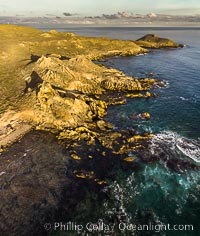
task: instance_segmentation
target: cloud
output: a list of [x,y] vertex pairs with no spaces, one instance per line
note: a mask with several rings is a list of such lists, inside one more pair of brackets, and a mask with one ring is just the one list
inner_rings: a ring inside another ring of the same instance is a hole
[[64,12],[63,15],[66,16],[74,16],[70,13],[68,13]]
[[86,17],[84,18],[93,19],[106,20],[110,21],[115,20],[121,21],[132,22],[135,20],[144,21],[163,21],[163,22],[167,20],[170,21],[179,21],[177,22],[184,21],[188,22],[195,21],[200,21],[200,17],[197,15],[183,15],[163,14],[149,13],[145,15],[140,14],[136,14],[130,13],[123,11],[124,12],[120,12],[113,14],[103,14],[100,16],[94,16]]
[[109,19],[118,19],[119,18],[118,14],[112,14],[110,15],[104,14],[103,13],[102,18]]
[[119,12],[115,14],[109,14],[111,15],[104,14],[103,13],[102,18],[109,19],[113,19],[128,18],[132,18],[132,15],[124,11],[123,12]]
[[46,14],[46,18],[36,17],[31,17],[31,19],[27,17],[8,17],[4,17],[0,15],[0,23],[4,23],[9,22],[15,24],[20,24],[20,22],[24,24],[31,25],[40,24],[40,25],[48,23],[50,25],[57,24],[55,25],[78,24],[83,24],[87,25],[91,24],[102,25],[110,24],[121,25],[130,25],[143,24],[147,25],[152,24],[160,24],[169,25],[189,23],[195,25],[199,24],[200,20],[200,15],[183,15],[161,14],[151,13],[143,15],[141,14],[136,14],[125,12],[121,12],[110,14],[103,14],[99,16],[91,16],[85,17],[75,14],[65,12],[61,14],[64,16],[59,16],[52,14]]
[[99,18],[111,20],[114,19],[130,18],[132,18],[132,15],[126,12],[117,12],[119,13],[111,14],[103,14],[100,16],[92,16],[94,17],[90,16],[85,18],[90,18],[90,19],[94,18],[94,19],[98,18],[101,19]]

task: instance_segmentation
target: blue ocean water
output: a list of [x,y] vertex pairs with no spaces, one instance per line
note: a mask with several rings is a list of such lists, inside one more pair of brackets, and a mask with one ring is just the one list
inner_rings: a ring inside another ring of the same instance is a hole
[[79,27],[75,28],[59,29],[61,31],[69,31],[80,35],[104,37],[122,39],[135,40],[149,33],[154,33],[162,37],[167,37],[186,46],[182,49],[172,49],[152,50],[148,54],[137,57],[116,57],[108,60],[105,65],[116,68],[122,71],[126,74],[136,77],[145,77],[148,72],[154,73],[156,78],[167,81],[168,85],[165,89],[156,90],[155,92],[159,95],[158,99],[151,99],[147,101],[135,100],[130,100],[126,106],[116,107],[110,108],[110,114],[115,113],[115,117],[117,114],[116,124],[119,124],[119,120],[121,126],[130,126],[134,122],[126,117],[132,113],[138,113],[146,111],[151,113],[152,118],[146,125],[143,121],[143,126],[147,126],[146,128],[152,129],[152,132],[157,132],[163,130],[167,130],[176,132],[187,137],[196,138],[200,137],[200,67],[199,63],[200,59],[200,28],[172,28],[152,27],[148,28],[142,27],[135,28],[119,27]]
[[[147,129],[151,128],[153,132],[158,132],[162,130],[167,130],[176,132],[187,137],[198,138],[200,134],[200,91],[199,87],[200,83],[200,68],[199,64],[200,54],[198,50],[199,45],[195,43],[191,45],[186,43],[185,49],[175,49],[155,50],[143,56],[137,57],[115,58],[105,63],[109,66],[120,69],[127,74],[138,77],[145,77],[146,73],[151,72],[155,73],[155,77],[159,79],[167,81],[167,88],[154,91],[158,94],[158,99],[151,99],[147,101],[135,100],[130,101],[127,106],[125,106],[118,108],[118,114],[130,113],[129,115],[134,112],[139,113],[146,111],[151,113],[152,117],[151,121],[143,124]],[[122,125],[131,125],[132,120],[125,120]],[[110,108],[111,112],[117,108]]]
[[149,33],[154,33],[162,37],[169,38],[186,46],[182,49],[173,49],[151,50],[151,52],[145,55],[137,57],[116,57],[108,60],[105,65],[119,69],[126,74],[136,77],[145,77],[147,72],[153,72],[156,78],[167,81],[168,86],[164,89],[154,91],[159,95],[158,99],[151,99],[147,101],[135,100],[130,100],[126,106],[116,107],[112,107],[109,111],[110,116],[114,115],[117,116],[116,123],[123,127],[131,126],[134,122],[128,118],[129,115],[146,111],[151,113],[152,117],[150,121],[142,123],[143,128],[149,129],[153,132],[157,132],[165,130],[177,132],[181,135],[197,139],[200,134],[200,91],[199,87],[200,83],[200,68],[199,64],[200,56],[200,28],[178,27],[92,27],[80,27],[56,29],[59,31],[66,31],[73,32],[79,35],[113,38],[127,40],[135,40]]
[[[180,49],[172,49],[152,50],[147,54],[135,57],[117,57],[108,59],[105,63],[107,66],[116,68],[122,71],[126,74],[137,77],[145,77],[148,72],[154,73],[156,78],[166,81],[167,85],[165,88],[158,88],[153,90],[159,97],[146,100],[142,99],[129,99],[126,105],[109,107],[107,118],[117,128],[129,128],[136,127],[140,130],[147,131],[155,134],[151,144],[149,156],[161,150],[168,157],[152,163],[142,163],[139,158],[136,160],[141,167],[139,171],[134,171],[128,174],[119,169],[117,180],[104,189],[111,192],[111,197],[100,204],[96,214],[101,218],[111,218],[115,214],[124,221],[129,223],[134,222],[141,223],[141,220],[148,216],[154,223],[161,224],[161,223],[174,225],[179,224],[183,225],[190,224],[194,226],[194,231],[164,231],[156,234],[161,235],[196,235],[200,234],[199,218],[200,214],[200,177],[198,168],[186,168],[190,164],[194,167],[199,167],[200,153],[200,51],[200,28],[92,28],[88,28],[60,29],[60,31],[69,31],[74,32],[80,35],[97,36],[101,36],[113,38],[135,40],[148,33],[154,33],[162,37],[167,37],[186,46]],[[151,119],[147,121],[142,120],[140,121],[132,119],[131,117],[143,112],[149,112],[151,115]],[[151,232],[127,232],[125,230],[123,235],[155,235]],[[84,207],[85,211],[93,200],[93,194],[89,195]],[[179,168],[182,162],[187,164],[185,168],[180,168],[181,172],[169,167],[176,164]],[[76,215],[81,211],[81,204],[76,211]],[[90,212],[84,212],[88,216],[93,214]],[[175,164],[179,160],[183,161]]]

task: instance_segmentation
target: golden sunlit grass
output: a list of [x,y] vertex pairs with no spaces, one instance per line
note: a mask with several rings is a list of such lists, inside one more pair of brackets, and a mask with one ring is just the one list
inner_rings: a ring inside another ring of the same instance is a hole
[[72,33],[58,32],[54,30],[48,32],[44,32],[30,27],[11,25],[0,25],[0,77],[0,113],[9,106],[15,107],[15,104],[22,93],[25,86],[25,82],[23,76],[23,69],[30,61],[31,55],[37,55],[39,56],[49,54],[57,54],[62,55],[68,58],[76,57],[78,55],[85,55],[91,59],[98,59],[104,57],[104,56],[137,54],[140,52],[144,52],[145,50],[138,46],[133,42],[129,41],[116,40],[112,40],[105,38],[97,38],[77,36]]

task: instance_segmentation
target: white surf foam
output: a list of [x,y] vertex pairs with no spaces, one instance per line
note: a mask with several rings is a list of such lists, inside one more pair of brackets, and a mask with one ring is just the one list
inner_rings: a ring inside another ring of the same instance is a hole
[[200,163],[200,141],[198,140],[189,139],[181,136],[174,132],[169,131],[165,131],[163,132],[158,134],[153,137],[152,142],[152,148],[156,147],[159,143],[163,143],[167,144],[170,149],[173,150],[177,149],[183,153],[186,156],[190,158],[196,162]]
[[179,98],[183,101],[189,101],[189,99],[184,97],[179,96],[181,97]]
[[195,161],[200,163],[200,143],[197,142],[197,141],[189,139],[187,139],[183,137],[177,139],[176,147],[183,153],[187,156],[194,160]]

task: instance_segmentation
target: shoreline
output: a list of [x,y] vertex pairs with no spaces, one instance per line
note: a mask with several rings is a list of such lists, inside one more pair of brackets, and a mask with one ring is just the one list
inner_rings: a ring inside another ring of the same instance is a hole
[[[14,56],[5,50],[3,56],[9,55],[14,62],[28,57],[27,61],[19,67],[20,73],[16,71],[15,78],[20,78],[23,90],[20,91],[23,99],[19,103],[17,111],[5,113],[0,119],[1,129],[0,144],[7,146],[26,134],[21,140],[26,150],[16,143],[10,146],[8,150],[12,150],[12,158],[11,173],[0,175],[3,181],[7,180],[9,186],[6,191],[14,191],[16,198],[16,207],[12,207],[14,212],[11,224],[13,225],[15,214],[21,222],[29,211],[28,222],[33,215],[45,217],[49,210],[55,213],[56,206],[62,203],[65,193],[70,200],[70,204],[77,204],[71,197],[71,192],[67,190],[66,179],[73,182],[71,189],[75,186],[87,185],[93,190],[98,192],[102,187],[107,185],[109,180],[115,180],[116,174],[109,171],[116,166],[121,166],[127,173],[132,168],[138,169],[137,154],[143,151],[154,134],[146,133],[138,133],[134,130],[114,130],[110,123],[104,121],[108,106],[124,104],[127,98],[136,99],[151,99],[157,96],[149,91],[154,86],[163,87],[162,81],[151,78],[142,78],[138,79],[126,75],[118,70],[93,63],[91,59],[99,59],[108,54],[126,56],[139,54],[147,50],[130,41],[111,40],[100,38],[80,37],[70,33],[59,33],[53,30],[47,33],[29,28],[19,28],[15,26],[9,26],[15,33],[19,29],[19,38],[16,43],[11,39],[11,44],[18,49],[22,49],[22,54]],[[163,41],[171,48],[172,42],[155,36],[151,36],[153,46],[163,48]],[[143,119],[150,119],[150,114],[146,112],[137,115]],[[13,230],[18,232],[22,230],[29,231],[28,226],[21,230],[19,223]],[[48,132],[40,136],[37,131],[29,132],[31,129]],[[83,190],[78,198],[84,197],[85,191]],[[5,150],[0,157],[6,157],[7,153]],[[50,146],[50,151],[45,147],[47,142]],[[39,207],[34,212],[34,203]],[[26,141],[26,137],[30,137],[28,145]],[[174,43],[173,47],[179,47],[179,44]],[[18,146],[20,153],[15,153]],[[43,202],[47,199],[47,207]],[[5,192],[11,197],[11,192]],[[6,216],[6,208],[3,208]],[[6,197],[5,202],[9,203]],[[38,223],[34,222],[33,227]],[[5,34],[5,38],[10,37]],[[55,151],[59,150],[59,154]],[[44,232],[42,227],[41,232]]]

